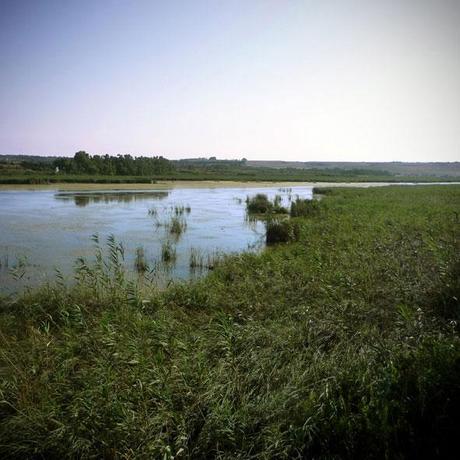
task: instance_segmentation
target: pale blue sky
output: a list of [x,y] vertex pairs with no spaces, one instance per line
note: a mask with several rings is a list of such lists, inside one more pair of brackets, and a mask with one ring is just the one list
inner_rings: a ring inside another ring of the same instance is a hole
[[0,0],[0,153],[70,155],[81,148],[92,153],[162,154],[169,158],[215,155],[220,158],[278,159],[306,161],[459,161],[460,153],[460,2],[451,0],[309,1],[286,0],[204,1],[106,1],[100,0],[48,1]]

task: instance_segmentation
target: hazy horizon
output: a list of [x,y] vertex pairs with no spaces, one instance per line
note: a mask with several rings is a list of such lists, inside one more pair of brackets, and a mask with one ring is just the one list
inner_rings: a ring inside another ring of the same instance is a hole
[[221,159],[242,158],[271,161],[459,162],[460,156],[460,1],[289,1],[195,1],[80,2],[0,0],[0,154],[72,156],[79,149],[94,154],[162,155],[171,159],[217,156]]

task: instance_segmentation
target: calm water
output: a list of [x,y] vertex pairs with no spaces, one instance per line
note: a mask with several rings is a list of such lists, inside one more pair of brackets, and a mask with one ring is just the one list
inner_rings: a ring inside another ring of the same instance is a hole
[[[95,247],[90,237],[97,233],[102,243],[112,234],[125,248],[126,268],[133,269],[136,247],[144,248],[147,263],[152,267],[161,259],[161,247],[168,239],[177,250],[177,262],[161,275],[165,278],[186,278],[197,275],[197,271],[190,269],[190,254],[192,250],[205,256],[216,253],[232,253],[258,249],[264,245],[264,223],[247,221],[245,209],[245,198],[260,193],[266,193],[271,199],[277,194],[282,195],[284,204],[288,204],[289,195],[311,198],[313,188],[302,186],[291,187],[292,192],[276,187],[246,188],[206,188],[159,190],[119,191],[115,190],[79,192],[39,191],[0,191],[0,291],[12,291],[53,279],[56,267],[66,276],[72,275],[76,257],[93,257]],[[174,206],[190,207],[190,211],[183,214],[187,227],[178,240],[173,238],[166,225],[175,214]],[[152,208],[156,215],[148,214]]]

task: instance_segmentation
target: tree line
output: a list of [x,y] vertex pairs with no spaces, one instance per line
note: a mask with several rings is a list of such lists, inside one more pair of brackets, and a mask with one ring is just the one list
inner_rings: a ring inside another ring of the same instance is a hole
[[70,174],[80,174],[121,175],[144,176],[167,173],[174,171],[175,167],[173,163],[162,156],[148,157],[134,157],[130,155],[119,155],[115,156],[103,155],[91,155],[84,151],[80,151],[75,154],[73,158],[59,158],[53,161],[53,167],[58,169],[58,171]]

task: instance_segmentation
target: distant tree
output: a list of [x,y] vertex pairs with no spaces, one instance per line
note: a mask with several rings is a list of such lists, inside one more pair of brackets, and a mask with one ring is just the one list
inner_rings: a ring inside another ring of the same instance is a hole
[[92,174],[115,175],[132,175],[143,176],[167,173],[175,169],[174,164],[170,161],[162,157],[139,157],[135,158],[130,155],[119,155],[115,156],[103,155],[90,155],[84,151],[80,151],[75,154],[73,158],[61,158],[57,159],[53,162],[53,166],[63,172],[73,174]]

